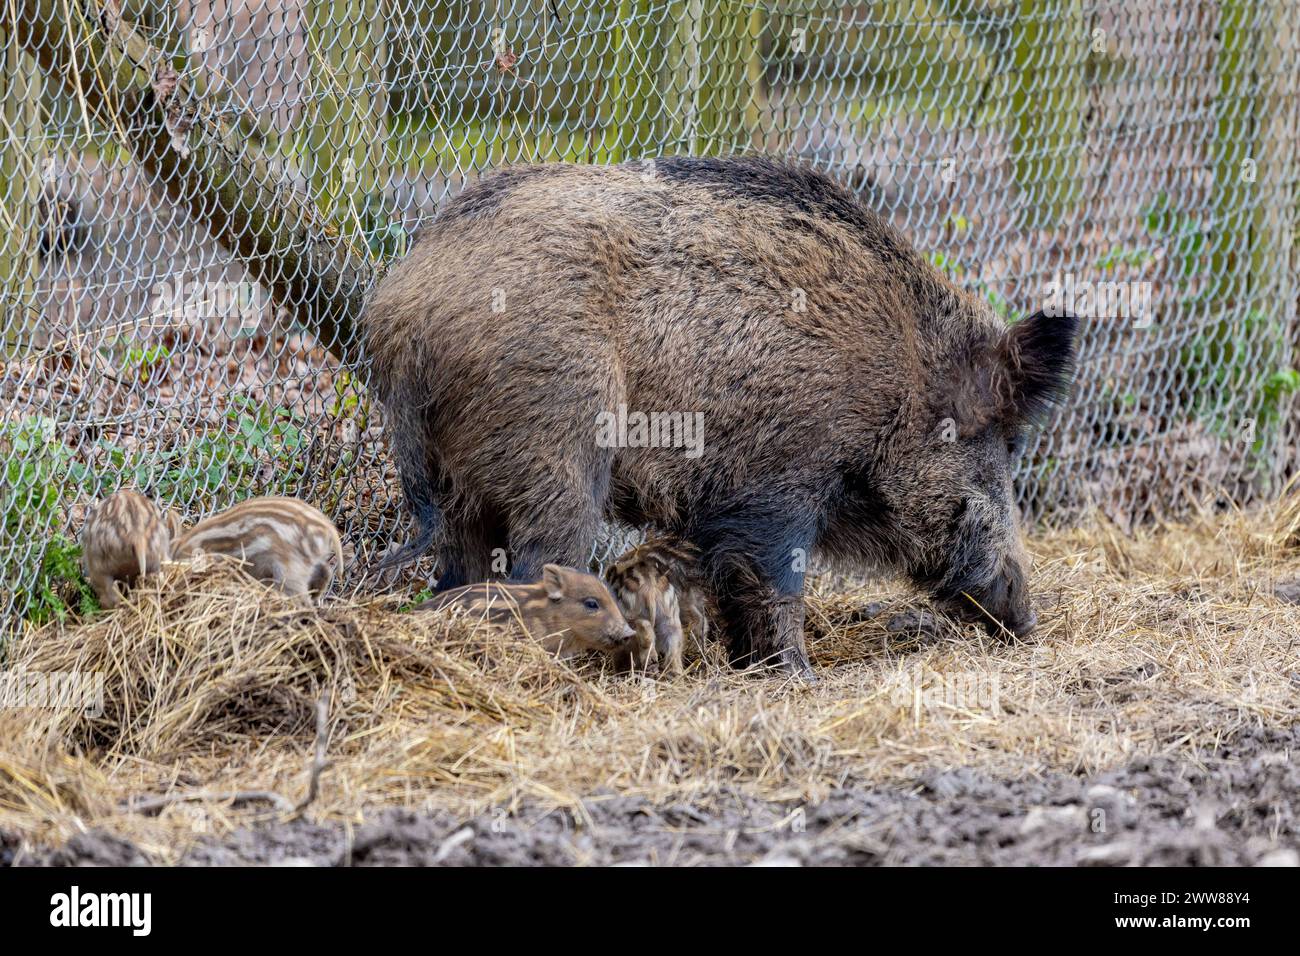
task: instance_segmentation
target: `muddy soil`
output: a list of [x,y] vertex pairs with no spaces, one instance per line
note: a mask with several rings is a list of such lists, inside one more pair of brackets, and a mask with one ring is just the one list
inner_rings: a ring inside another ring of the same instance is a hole
[[[1200,759],[1160,757],[1136,760],[1122,769],[1087,778],[1055,774],[1036,779],[999,780],[966,770],[935,772],[919,778],[912,788],[843,789],[810,806],[766,802],[731,791],[697,803],[655,806],[643,799],[597,794],[586,801],[584,814],[525,807],[513,815],[500,810],[461,820],[447,813],[384,809],[364,825],[272,822],[194,845],[181,857],[182,864],[388,865],[760,864],[793,865],[1293,865],[1300,863],[1300,730],[1243,732]],[[139,847],[102,831],[90,831],[55,849],[31,849],[0,833],[0,863],[23,865],[128,865],[153,863]]]

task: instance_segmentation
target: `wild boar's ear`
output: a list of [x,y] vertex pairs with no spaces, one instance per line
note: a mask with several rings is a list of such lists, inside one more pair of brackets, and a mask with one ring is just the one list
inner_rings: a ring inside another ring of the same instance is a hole
[[558,601],[564,597],[563,570],[559,565],[548,564],[543,567],[542,580],[547,596],[552,600]]
[[1075,363],[1077,319],[1070,314],[1054,315],[1040,310],[1008,328],[998,348],[992,384],[1003,418],[1018,421],[1039,421],[1046,415],[1054,404],[1064,399],[1070,387]]

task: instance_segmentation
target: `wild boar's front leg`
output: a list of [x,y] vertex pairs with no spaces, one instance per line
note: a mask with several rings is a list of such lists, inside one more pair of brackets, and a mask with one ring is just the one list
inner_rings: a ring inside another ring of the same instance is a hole
[[531,500],[516,502],[509,518],[510,580],[524,582],[536,580],[546,563],[555,563],[573,567],[584,567],[594,548],[602,514],[603,502],[589,486],[578,489],[569,488],[560,478],[538,478],[533,484]]
[[732,664],[740,667],[756,665],[775,667],[805,679],[813,677],[804,637],[804,606],[802,594],[780,594],[774,591],[718,598]]
[[706,551],[706,562],[711,565],[710,576],[715,583],[719,614],[732,664],[739,667],[755,665],[776,667],[805,679],[814,679],[804,638],[803,574],[784,562],[785,551],[767,561],[748,556],[743,552],[714,550],[711,554]]

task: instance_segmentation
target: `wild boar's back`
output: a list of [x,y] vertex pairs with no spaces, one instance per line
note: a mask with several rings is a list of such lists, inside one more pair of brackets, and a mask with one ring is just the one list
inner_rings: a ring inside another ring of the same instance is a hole
[[[841,458],[862,424],[898,412],[901,392],[921,387],[922,321],[942,321],[956,292],[889,226],[831,180],[808,170],[765,161],[673,158],[615,167],[556,165],[517,168],[493,175],[452,201],[378,288],[366,322],[367,347],[385,395],[420,406],[427,435],[458,493],[513,485],[521,441],[537,456],[554,442],[585,479],[600,470],[594,416],[601,410],[703,412],[704,442],[721,469],[700,469],[692,459],[641,448],[618,449],[613,483],[642,490],[633,518],[664,520],[708,490],[701,485],[743,474],[762,474],[777,482],[796,464],[803,470]],[[485,421],[510,427],[486,430]]]

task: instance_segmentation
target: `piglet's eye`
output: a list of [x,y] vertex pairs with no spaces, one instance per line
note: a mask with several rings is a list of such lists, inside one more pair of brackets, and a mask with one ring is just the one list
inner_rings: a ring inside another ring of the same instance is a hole
[[599,602],[594,598],[589,597],[583,600],[583,606],[589,611],[597,611],[599,608]]

